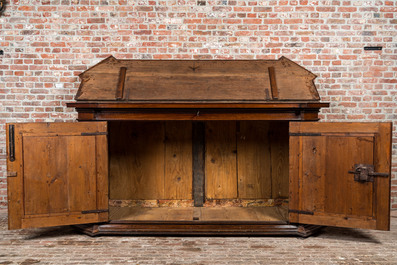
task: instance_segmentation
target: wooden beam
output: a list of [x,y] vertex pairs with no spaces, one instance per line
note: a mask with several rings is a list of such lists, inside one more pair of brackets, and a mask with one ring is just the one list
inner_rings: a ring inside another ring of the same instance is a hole
[[116,93],[116,100],[123,100],[124,98],[124,87],[126,75],[127,68],[125,67],[121,67],[120,69],[119,76]]
[[203,122],[193,122],[192,135],[193,147],[192,145],[193,159],[193,198],[195,207],[202,207],[204,203],[204,197],[205,191],[204,193],[205,181],[205,154],[204,156],[205,148],[205,127]]
[[272,99],[274,100],[278,100],[278,89],[276,79],[275,73],[275,69],[272,65],[272,67],[268,67],[268,69],[270,81],[272,95]]

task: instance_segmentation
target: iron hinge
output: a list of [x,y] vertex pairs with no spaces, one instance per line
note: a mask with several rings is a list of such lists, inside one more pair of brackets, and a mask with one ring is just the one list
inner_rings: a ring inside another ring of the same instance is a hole
[[98,210],[88,210],[80,212],[83,214],[98,213],[102,213],[110,211],[107,209],[100,209]]
[[322,134],[320,133],[289,133],[289,136],[322,136]]
[[108,135],[108,132],[97,132],[87,133],[83,132],[82,134],[81,132],[81,136],[91,136],[104,135]]
[[14,129],[15,129],[14,125],[9,125],[9,155],[9,159],[11,162],[15,161],[15,136]]
[[305,214],[306,215],[314,215],[314,212],[308,211],[297,210],[293,209],[289,209],[289,211],[288,209],[289,213]]
[[7,172],[7,177],[17,177],[17,172]]

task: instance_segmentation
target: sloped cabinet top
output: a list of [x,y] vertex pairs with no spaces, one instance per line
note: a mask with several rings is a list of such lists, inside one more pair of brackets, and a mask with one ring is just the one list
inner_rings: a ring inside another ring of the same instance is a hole
[[131,102],[233,102],[238,103],[249,102],[304,101],[319,101],[320,98],[313,81],[316,77],[313,73],[284,57],[277,60],[161,60],[119,60],[111,56],[80,74],[81,83],[75,99],[79,101],[106,101]]

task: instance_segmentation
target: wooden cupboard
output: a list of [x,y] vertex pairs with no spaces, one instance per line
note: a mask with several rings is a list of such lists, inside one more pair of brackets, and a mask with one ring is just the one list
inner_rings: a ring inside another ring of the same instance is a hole
[[309,235],[322,226],[334,226],[389,230],[391,143],[391,123],[332,123],[318,122],[318,111],[330,104],[321,102],[313,82],[315,75],[284,57],[274,61],[151,61],[120,60],[110,57],[81,74],[82,82],[74,103],[67,104],[77,110],[79,123],[20,123],[7,125],[9,229],[62,225],[76,225],[89,235],[116,234],[252,235],[287,234]]

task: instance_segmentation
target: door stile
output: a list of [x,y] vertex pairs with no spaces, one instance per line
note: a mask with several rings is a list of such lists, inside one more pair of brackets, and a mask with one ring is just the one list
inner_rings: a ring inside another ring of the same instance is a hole
[[[6,127],[6,141],[8,145],[7,152],[7,177],[8,211],[8,225],[9,229],[17,229],[21,227],[22,223],[21,217],[24,216],[24,211],[23,178],[23,163],[22,146],[23,146],[21,134],[19,132],[18,127],[13,124],[8,124]],[[13,145],[14,149],[13,151],[14,159],[10,159],[11,151],[11,145]],[[13,129],[14,139],[10,139],[10,134]]]
[[[376,196],[375,200],[376,205],[375,207],[377,219],[376,229],[381,230],[390,230],[390,204],[391,174],[388,178],[380,177],[375,178],[374,187]],[[381,123],[379,126],[379,132],[375,136],[375,148],[374,153],[375,157],[374,161],[375,165],[375,171],[380,172],[391,172],[391,155],[392,131],[392,127],[390,123]]]
[[97,177],[96,181],[97,203],[97,209],[102,210],[107,210],[107,211],[99,213],[99,220],[97,221],[103,222],[108,221],[109,217],[109,211],[108,213],[109,205],[109,177],[108,179],[109,165],[108,155],[107,135],[95,135],[96,145],[96,171]]

